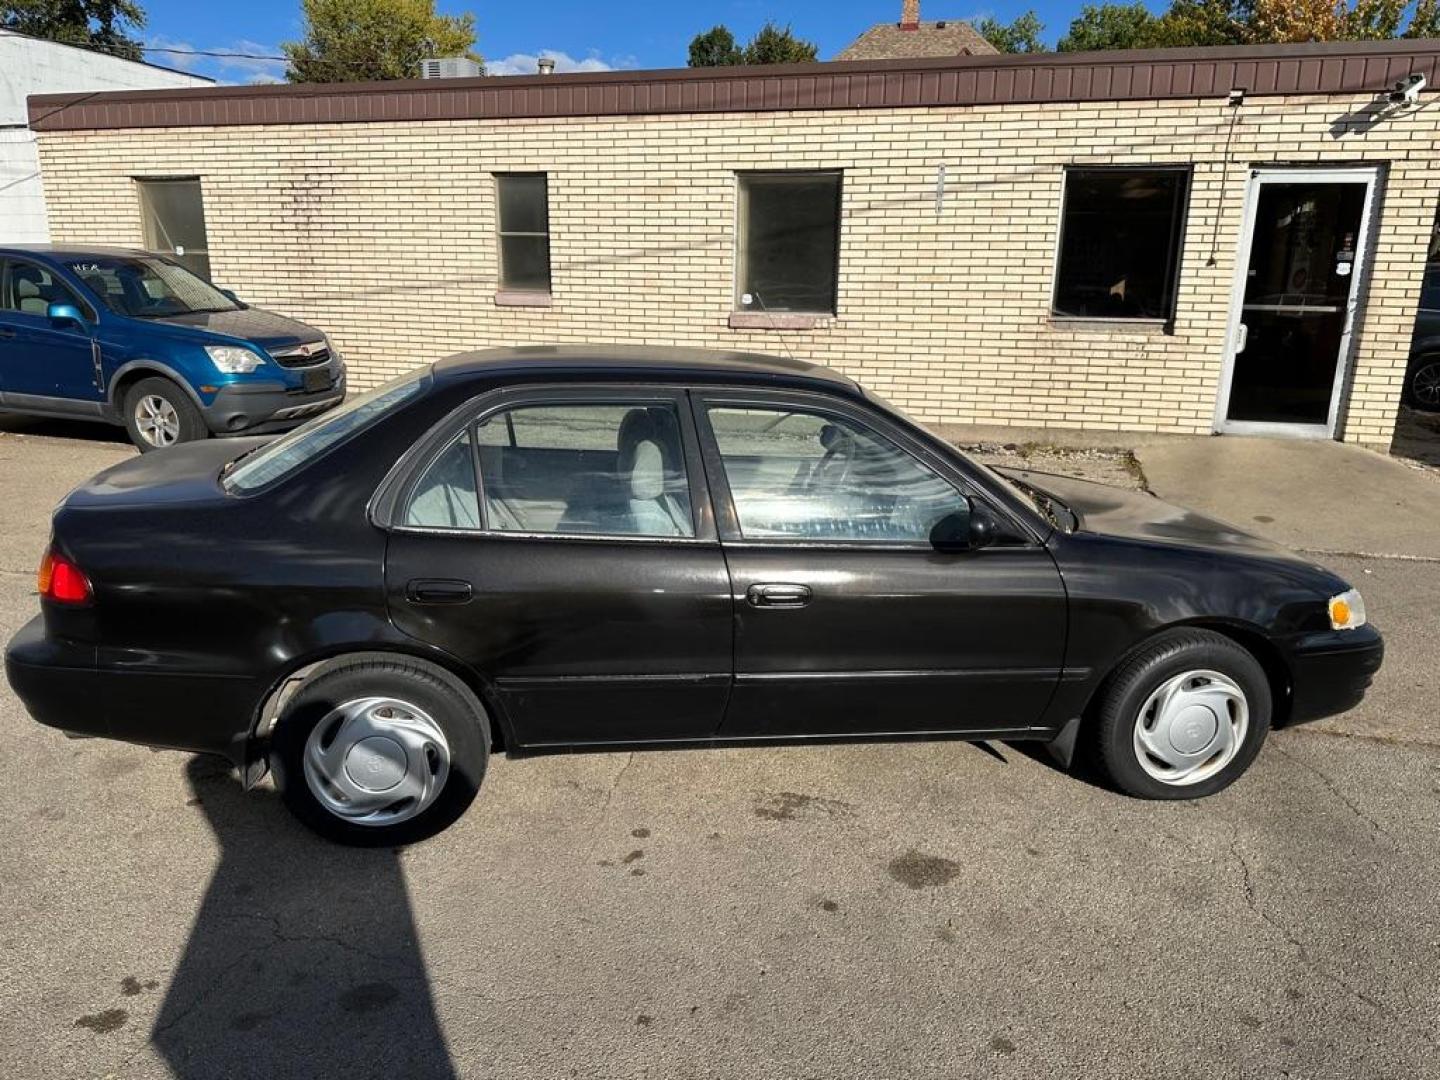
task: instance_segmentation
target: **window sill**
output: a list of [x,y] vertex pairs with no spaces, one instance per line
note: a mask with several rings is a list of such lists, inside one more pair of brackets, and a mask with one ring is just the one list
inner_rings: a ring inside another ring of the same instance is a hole
[[728,323],[730,329],[781,330],[810,330],[835,317],[833,313],[807,313],[787,312],[739,311],[730,313]]
[[496,306],[507,307],[531,307],[548,308],[552,306],[552,297],[548,291],[513,289],[498,289],[494,295],[494,302]]
[[1052,315],[1049,320],[1051,328],[1057,330],[1102,333],[1125,333],[1150,336],[1157,335],[1168,335],[1173,333],[1173,322],[1163,319],[1114,319],[1077,317]]

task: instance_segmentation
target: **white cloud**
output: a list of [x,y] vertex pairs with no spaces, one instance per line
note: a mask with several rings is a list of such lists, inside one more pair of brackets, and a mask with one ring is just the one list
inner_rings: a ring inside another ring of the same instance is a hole
[[560,50],[542,49],[535,53],[514,53],[503,58],[486,60],[486,74],[491,75],[537,75],[537,62],[542,56],[556,60],[556,73],[579,72],[596,72],[632,68],[638,64],[633,56],[613,58],[609,61],[602,59],[594,49],[584,59],[577,59]]
[[[189,42],[159,35],[145,37],[146,59],[152,63],[211,77],[226,83],[273,83],[283,80],[286,65],[278,46],[262,44],[248,39],[237,39],[225,44],[197,46]],[[201,55],[207,53],[222,55]]]

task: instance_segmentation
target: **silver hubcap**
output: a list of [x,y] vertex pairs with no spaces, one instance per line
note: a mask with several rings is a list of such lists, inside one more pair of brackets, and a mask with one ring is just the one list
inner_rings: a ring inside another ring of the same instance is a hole
[[180,429],[179,416],[170,402],[157,395],[148,395],[141,398],[136,404],[134,416],[137,428],[142,438],[152,446],[160,447],[172,445],[178,440]]
[[1416,372],[1412,384],[1413,390],[1416,400],[1425,405],[1432,406],[1440,405],[1440,363],[1432,363],[1421,368]]
[[307,739],[304,756],[304,772],[310,791],[326,810],[354,824],[377,826],[397,824],[415,817],[432,804],[446,783],[451,756],[442,730],[430,716],[415,706],[392,698],[372,697],[344,702],[321,719]]
[[1167,680],[1149,696],[1135,721],[1133,743],[1137,760],[1150,777],[1167,784],[1179,786],[1197,784],[1223,770],[1239,751],[1248,731],[1248,705],[1244,692],[1233,680],[1213,670],[1191,670]]

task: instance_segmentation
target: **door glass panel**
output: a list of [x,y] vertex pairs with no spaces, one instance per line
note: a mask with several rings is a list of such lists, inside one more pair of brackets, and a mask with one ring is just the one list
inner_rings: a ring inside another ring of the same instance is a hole
[[[69,304],[80,307],[79,301],[69,289],[47,269],[37,264],[11,260],[3,294],[0,298],[0,308],[25,314],[46,317],[50,304]],[[82,314],[86,311],[86,307],[81,307]]]
[[693,537],[694,530],[680,427],[674,405],[558,404],[517,407],[491,415],[476,428],[487,528],[499,531],[620,536]]
[[965,506],[964,498],[956,489],[888,440],[846,420],[789,408],[715,407],[708,411],[743,535],[748,539],[777,538],[886,542],[924,541],[940,518]]
[[191,179],[137,180],[140,189],[143,215],[145,243],[149,250],[169,254],[194,273],[209,281],[210,267],[204,209],[200,180]]
[[1238,421],[1327,424],[1347,316],[1347,309],[1358,266],[1361,221],[1366,194],[1364,182],[1332,183],[1264,183],[1260,188],[1242,306],[1243,337],[1234,362],[1227,418]]

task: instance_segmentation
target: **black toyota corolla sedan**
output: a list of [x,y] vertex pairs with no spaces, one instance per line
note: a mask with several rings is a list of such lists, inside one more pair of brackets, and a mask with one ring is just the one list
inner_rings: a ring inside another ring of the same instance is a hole
[[1315,719],[1356,705],[1382,661],[1382,644],[1355,590],[1330,572],[1271,544],[1150,496],[1064,478],[983,468],[843,376],[818,366],[753,355],[682,350],[572,347],[494,350],[451,357],[372,391],[280,439],[198,443],[124,462],[78,488],[58,507],[38,579],[42,613],[17,633],[5,654],[8,678],[37,721],[69,732],[225,755],[254,783],[269,765],[288,805],[313,828],[342,842],[395,844],[422,838],[452,823],[475,797],[491,751],[929,736],[1044,741],[1065,764],[1079,748],[1120,791],[1148,798],[1197,798],[1223,789],[1250,765],[1272,725]]

